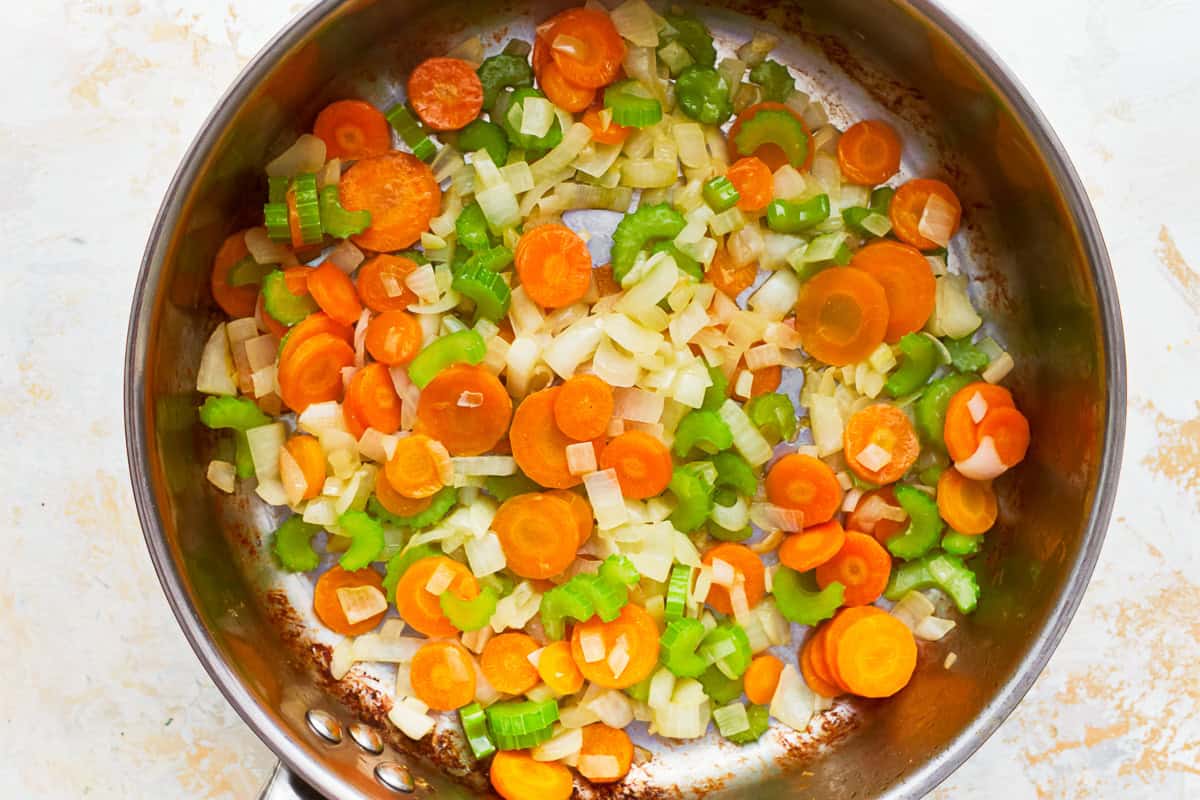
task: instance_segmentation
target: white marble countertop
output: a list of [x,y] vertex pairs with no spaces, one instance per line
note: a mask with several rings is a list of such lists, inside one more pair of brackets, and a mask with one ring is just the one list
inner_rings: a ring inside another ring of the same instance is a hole
[[[251,798],[275,760],[233,713],[198,665],[167,608],[147,557],[126,477],[121,404],[122,363],[129,298],[149,227],[173,169],[200,123],[242,65],[303,4],[285,0],[244,3],[191,0],[47,0],[5,4],[6,47],[0,50],[0,71],[6,78],[0,128],[0,234],[8,253],[0,282],[0,480],[10,556],[0,567],[0,640],[6,675],[0,686],[0,798]],[[1024,82],[1057,130],[1084,179],[1106,234],[1124,309],[1129,358],[1130,407],[1125,462],[1116,512],[1098,568],[1069,633],[1028,697],[989,742],[934,795],[939,798],[1200,798],[1200,452],[1200,222],[1195,195],[1200,179],[1200,64],[1194,39],[1200,24],[1200,2],[1178,0],[945,0],[946,5],[983,36]]]

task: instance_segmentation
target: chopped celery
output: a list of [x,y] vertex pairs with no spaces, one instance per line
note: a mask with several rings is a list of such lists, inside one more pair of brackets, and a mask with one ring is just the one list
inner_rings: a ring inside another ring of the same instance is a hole
[[443,612],[454,627],[461,631],[468,632],[478,630],[487,625],[495,611],[498,598],[497,591],[490,586],[484,586],[475,597],[469,600],[464,600],[453,592],[448,590],[439,595],[439,604]]
[[458,710],[465,737],[475,758],[480,761],[496,752],[496,748],[487,729],[485,712],[478,702],[474,702]]
[[750,744],[758,740],[769,729],[769,708],[764,705],[751,705],[745,710],[750,726],[747,730],[724,736],[730,741],[736,744],[743,745]]
[[213,429],[230,429],[242,431],[269,424],[272,420],[250,399],[227,396],[208,396],[199,409],[199,418],[204,425]]
[[746,496],[753,496],[758,489],[758,478],[754,470],[743,456],[734,452],[728,451],[716,455],[711,460],[717,472],[715,487],[729,487]]
[[421,559],[438,556],[442,554],[440,550],[429,544],[425,543],[417,546],[408,548],[395,555],[387,562],[385,576],[382,583],[389,602],[394,603],[396,587],[401,577],[413,563]]
[[983,535],[967,535],[948,529],[941,541],[941,548],[950,554],[964,557],[978,553],[982,547]]
[[353,540],[339,561],[340,566],[347,571],[356,571],[367,566],[378,557],[385,544],[383,528],[381,524],[363,511],[349,511],[339,516],[338,525],[343,535],[348,536]]
[[488,476],[485,481],[485,490],[498,501],[502,502],[516,495],[541,491],[541,487],[531,479],[519,471],[512,475],[506,476]]
[[907,561],[927,554],[937,543],[944,527],[935,500],[923,491],[910,485],[896,484],[894,490],[897,501],[908,515],[909,521],[901,534],[887,540],[887,549],[894,555]]
[[694,410],[690,412],[681,419],[676,428],[673,445],[673,451],[678,458],[684,459],[695,449],[710,455],[731,448],[734,439],[728,426],[715,411]]
[[802,574],[784,566],[780,566],[775,573],[772,582],[772,590],[780,613],[789,620],[804,625],[814,625],[823,620],[832,618],[837,609],[841,607],[844,597],[844,587],[840,582],[834,582],[819,591],[816,582],[811,573]]
[[274,319],[286,326],[294,325],[320,309],[310,294],[295,295],[288,288],[284,272],[278,269],[264,276],[261,290],[264,310]]
[[979,381],[979,376],[972,374],[952,374],[939,379],[929,385],[915,405],[915,417],[918,428],[926,443],[944,452],[945,447],[943,434],[948,406],[951,399],[958,391],[970,384]]
[[292,572],[305,572],[313,570],[318,566],[320,557],[311,544],[311,539],[320,531],[320,527],[303,521],[299,514],[288,517],[274,533],[272,548],[285,570]]
[[705,479],[695,465],[683,465],[674,469],[669,485],[669,489],[677,500],[677,505],[670,517],[670,521],[678,530],[689,532],[698,528],[706,521],[712,509],[714,486]]
[[612,236],[612,255],[613,276],[616,281],[621,282],[632,267],[640,250],[652,240],[665,239],[674,239],[686,225],[686,221],[680,213],[667,204],[640,206],[634,211],[625,215],[616,226]]
[[790,441],[797,433],[797,413],[789,396],[779,393],[764,393],[750,400],[746,405],[746,412],[755,426],[772,446],[784,441]]
[[408,367],[409,376],[417,387],[422,389],[430,382],[445,368],[456,363],[478,364],[486,357],[487,347],[481,335],[472,329],[465,329],[436,339],[419,352]]
[[890,600],[898,600],[910,591],[931,588],[938,588],[947,594],[961,613],[971,613],[977,607],[979,588],[975,575],[963,562],[959,556],[948,554],[931,554],[920,559],[908,562],[892,573],[885,595]]
[[688,618],[676,618],[668,623],[660,639],[660,662],[677,677],[692,678],[698,677],[708,668],[709,662],[696,652],[709,632],[699,620]]
[[900,338],[899,347],[903,356],[897,369],[888,377],[885,387],[890,397],[897,398],[914,393],[925,385],[938,367],[940,360],[940,354],[937,346],[931,338],[919,333],[909,333]]

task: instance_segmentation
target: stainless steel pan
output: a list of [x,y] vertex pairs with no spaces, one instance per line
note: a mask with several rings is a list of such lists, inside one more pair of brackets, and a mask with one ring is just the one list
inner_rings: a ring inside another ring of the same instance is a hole
[[[906,172],[948,176],[964,199],[967,227],[952,256],[971,272],[995,333],[1016,357],[1015,391],[1036,432],[1028,462],[1003,482],[1003,517],[988,543],[981,608],[953,634],[954,669],[927,658],[910,687],[890,701],[843,707],[818,738],[776,732],[752,749],[734,750],[711,740],[682,747],[659,747],[652,767],[596,795],[657,798],[713,793],[735,797],[919,797],[943,780],[996,729],[1032,684],[1071,620],[1099,553],[1116,486],[1125,417],[1125,368],[1120,315],[1105,248],[1084,191],[1054,133],[1017,82],[975,37],[929,0],[828,0],[824,2],[734,0],[695,8],[728,43],[744,42],[757,27],[782,35],[782,57],[803,72],[839,121],[874,116],[889,118],[906,134]],[[168,190],[146,250],[131,314],[126,371],[126,422],[131,476],[148,547],[169,601],[194,650],[230,702],[279,757],[282,765],[263,796],[350,798],[409,791],[437,797],[471,797],[487,787],[445,730],[413,749],[385,723],[387,674],[366,673],[334,685],[325,669],[329,643],[309,618],[302,583],[279,576],[260,555],[263,535],[274,523],[255,498],[216,498],[202,477],[210,443],[195,423],[194,367],[215,315],[206,287],[212,257],[225,235],[260,218],[262,165],[295,137],[329,99],[358,95],[384,106],[401,95],[401,77],[423,57],[441,53],[475,31],[528,38],[532,25],[567,3],[498,3],[481,0],[323,0],[295,20],[251,62],[204,125]]]

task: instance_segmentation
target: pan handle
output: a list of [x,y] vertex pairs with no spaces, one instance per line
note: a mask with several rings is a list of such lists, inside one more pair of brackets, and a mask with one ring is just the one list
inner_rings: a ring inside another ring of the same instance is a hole
[[298,777],[294,775],[281,762],[276,765],[270,778],[258,796],[258,800],[323,800],[320,796]]

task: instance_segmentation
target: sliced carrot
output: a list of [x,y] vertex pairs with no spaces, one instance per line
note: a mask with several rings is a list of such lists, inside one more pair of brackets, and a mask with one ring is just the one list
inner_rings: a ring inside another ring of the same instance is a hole
[[324,452],[318,440],[314,436],[296,434],[290,437],[285,443],[285,448],[299,466],[304,477],[306,488],[302,499],[310,499],[319,495],[323,488],[326,476],[326,460]]
[[354,349],[344,340],[328,333],[318,333],[300,343],[278,367],[277,379],[282,399],[292,410],[301,414],[311,403],[340,400],[343,393],[341,370],[354,363]]
[[779,387],[782,377],[782,368],[778,365],[758,369],[752,372],[752,382],[750,392],[751,398],[767,393],[773,392]]
[[796,327],[805,350],[820,361],[837,367],[865,360],[885,338],[890,313],[886,293],[882,285],[868,273],[852,267],[836,267],[822,271],[802,286],[796,312]]
[[360,408],[358,395],[349,391],[347,387],[342,404],[342,411],[343,421],[348,432],[356,439],[360,439],[369,426]]
[[[308,267],[293,267],[283,270],[285,283],[288,292],[297,297],[301,297],[310,295],[307,284],[308,277],[314,270]],[[257,301],[256,316],[271,333],[282,339],[290,327],[276,319],[266,311],[263,297],[260,293]]]
[[550,51],[550,46],[544,35],[552,28],[557,16],[542,23],[535,34],[531,55],[531,65],[535,76],[540,74],[548,63],[553,60]]
[[472,656],[462,645],[455,641],[429,641],[414,654],[410,669],[410,682],[417,697],[432,709],[440,711],[454,710],[473,702],[476,690],[476,674]]
[[739,196],[737,207],[742,210],[751,212],[763,210],[770,203],[773,193],[773,172],[761,159],[751,156],[742,158],[732,164],[727,170],[726,177],[737,189]]
[[385,154],[392,148],[391,128],[383,113],[369,103],[359,100],[341,100],[326,106],[318,115],[314,124],[314,134],[326,143],[326,159],[356,160]]
[[421,392],[417,410],[417,430],[441,441],[452,456],[475,456],[489,451],[502,439],[508,430],[512,412],[511,398],[499,380],[484,367],[457,363],[441,371]]
[[307,281],[308,290],[319,307],[334,320],[344,325],[353,325],[358,321],[363,309],[353,282],[349,276],[331,262],[326,262],[309,273]]
[[[763,102],[749,107],[742,111],[732,125],[726,138],[731,153],[738,152],[735,143],[742,127],[755,117],[760,112],[770,110],[786,112],[794,118],[804,130],[810,144],[805,162],[795,167],[804,172],[811,168],[815,149],[811,145],[811,135],[801,115],[783,103]],[[785,151],[777,144],[768,142],[759,147],[752,155],[764,163],[773,172],[790,163]]]
[[513,456],[522,472],[537,483],[548,488],[570,488],[582,483],[582,478],[571,474],[567,462],[565,448],[573,442],[552,423],[554,406],[561,388],[552,387],[534,393],[526,397],[516,409],[509,433],[509,438]]
[[907,685],[916,668],[917,649],[913,632],[897,618],[889,614],[876,614],[857,620],[842,632],[838,642],[836,658],[838,674],[848,690],[855,695],[873,698],[890,697]]
[[551,61],[545,65],[537,77],[540,86],[546,97],[556,106],[572,113],[582,112],[586,109],[595,101],[596,89],[576,85],[567,80],[555,62]]
[[338,589],[372,586],[382,591],[382,576],[372,569],[366,568],[352,572],[347,571],[335,564],[319,577],[314,589],[313,610],[321,623],[334,632],[344,636],[358,636],[369,632],[375,628],[382,619],[386,611],[351,625],[346,617],[338,596]]
[[837,669],[838,646],[841,636],[848,627],[861,619],[886,613],[880,608],[870,605],[842,609],[837,612],[833,619],[824,626],[824,654],[825,670],[832,683],[843,693],[849,691],[842,680]]
[[431,219],[440,212],[441,191],[430,167],[418,158],[406,153],[392,152],[385,155],[359,160],[341,178],[339,189],[342,206],[351,211],[367,209],[371,214],[371,224],[365,231],[352,237],[355,244],[366,250],[389,252],[404,249],[417,241],[421,233],[427,230]]
[[537,662],[537,672],[543,682],[558,695],[563,696],[577,693],[582,687],[584,679],[571,653],[570,643],[565,640],[549,643],[542,651]]
[[602,107],[598,105],[593,105],[585,111],[582,121],[592,132],[592,141],[602,144],[622,144],[632,132],[632,128],[620,125],[612,121],[608,115],[608,125],[604,124],[606,117],[601,116]]
[[753,284],[757,274],[758,268],[756,262],[740,266],[735,265],[726,248],[722,245],[717,248],[712,261],[706,271],[705,276],[706,280],[731,298],[734,298]]
[[333,335],[349,344],[353,338],[353,330],[348,326],[340,324],[322,312],[315,312],[290,328],[285,330],[285,334],[282,338],[278,360],[280,364],[288,360],[298,347],[304,342],[318,334],[324,333]]
[[483,87],[474,67],[466,61],[452,58],[438,57],[425,60],[411,72],[407,84],[409,101],[418,117],[433,130],[440,131],[459,130],[478,117],[483,107]]
[[571,513],[575,523],[578,536],[578,547],[582,547],[585,542],[590,538],[594,527],[594,513],[590,502],[575,490],[562,489],[546,492],[547,495],[561,499],[571,508]]
[[[603,723],[594,723],[583,727],[583,740],[580,752],[580,770],[582,775],[593,783],[609,783],[619,781],[624,778],[632,765],[633,745],[629,736],[624,730],[612,727]],[[588,773],[588,762],[583,759],[588,756],[611,756],[617,760],[617,768],[615,774],[596,775]]]
[[412,516],[429,508],[432,504],[432,497],[428,497],[415,499],[406,497],[398,493],[386,479],[386,470],[377,471],[374,490],[376,497],[386,510],[397,516],[404,517]]
[[606,446],[600,456],[599,462],[602,469],[614,468],[624,496],[631,499],[646,499],[662,493],[670,483],[673,467],[670,451],[659,439],[643,431],[628,431],[612,439]]
[[880,597],[886,587],[891,571],[891,555],[873,537],[855,532],[846,532],[843,547],[833,558],[816,568],[817,583],[822,589],[834,582],[840,582],[844,588],[844,606],[868,605]]
[[446,638],[457,636],[458,631],[442,611],[439,597],[426,589],[430,579],[439,569],[447,570],[453,575],[448,589],[463,600],[470,600],[478,595],[478,583],[467,566],[444,556],[435,556],[417,560],[404,572],[397,584],[395,602],[400,615],[407,624],[426,636]]
[[957,230],[961,214],[961,204],[957,196],[951,188],[941,181],[929,179],[914,179],[902,185],[896,192],[890,204],[889,213],[895,235],[901,240],[923,251],[938,249],[942,245],[927,238],[919,232],[919,226],[927,204],[931,196],[937,196],[946,202],[954,211],[954,222],[952,232]]
[[372,318],[368,324],[365,340],[365,346],[368,353],[378,361],[389,366],[405,365],[413,359],[420,350],[423,342],[423,332],[416,316],[405,311],[386,311]]
[[810,654],[814,674],[823,681],[833,687],[834,692],[833,697],[843,692],[839,683],[830,672],[826,655],[826,645],[831,624],[828,622],[820,624],[809,638],[811,642]]
[[547,762],[535,761],[526,751],[520,750],[498,751],[490,764],[489,778],[493,788],[505,800],[569,800],[573,792],[574,784],[571,770],[559,762]]
[[848,182],[861,185],[874,186],[885,183],[899,171],[902,145],[899,135],[889,124],[879,120],[864,120],[853,125],[839,138],[837,152],[839,165],[843,176]]
[[768,472],[765,482],[766,493],[771,503],[785,508],[798,510],[803,513],[806,527],[831,520],[840,508],[843,496],[843,491],[832,468],[816,457],[792,452],[775,463]]
[[977,481],[966,478],[952,468],[944,471],[939,479],[937,487],[937,502],[940,516],[952,529],[965,535],[977,535],[985,533],[994,525],[998,515],[998,501],[990,481]]
[[544,35],[554,62],[561,71],[564,79],[580,87],[597,88],[606,86],[616,79],[626,52],[625,43],[607,13],[583,7],[569,9],[559,14],[545,29]]
[[990,410],[980,424],[978,431],[979,438],[990,437],[993,441],[1000,460],[1007,467],[1011,467],[1023,460],[1030,444],[1031,433],[1027,418],[1017,408],[999,408]]
[[[753,609],[765,597],[765,569],[762,561],[754,552],[744,545],[732,543],[721,543],[705,552],[702,558],[703,563],[711,566],[714,561],[719,560],[731,566],[735,574],[735,582],[739,574],[744,581],[744,589],[748,606]],[[724,586],[712,585],[706,599],[707,604],[722,614],[731,615],[733,610],[729,592]]]
[[765,653],[754,658],[743,676],[744,690],[748,699],[751,703],[768,706],[775,693],[784,665],[783,661],[773,655]]
[[[630,602],[622,608],[619,617],[609,622],[603,622],[598,616],[574,626],[571,639],[572,655],[584,678],[604,688],[623,689],[640,682],[650,675],[657,665],[659,652],[659,631],[653,617],[640,606]],[[589,663],[584,657],[582,640],[598,635],[603,643],[605,654],[610,653],[623,636],[629,660],[619,674],[614,673],[606,658]]]
[[563,521],[572,519],[572,510],[565,500],[543,493],[528,493],[509,498],[498,509],[491,526],[499,538],[509,569],[521,577],[537,579],[546,579],[561,574],[573,561],[577,552],[577,537],[562,536]]
[[538,643],[527,634],[519,632],[507,632],[491,638],[486,642],[480,658],[480,667],[483,674],[493,688],[503,694],[520,695],[533,688],[539,681],[539,673],[528,657],[538,649]]
[[570,377],[562,386],[554,407],[554,418],[560,430],[569,437],[577,441],[587,441],[604,435],[611,420],[614,409],[614,395],[611,387],[594,375],[583,374]]
[[867,519],[865,512],[871,503],[871,498],[877,497],[890,506],[900,509],[892,486],[888,486],[869,491],[862,495],[853,511],[846,520],[846,529],[873,535],[882,544],[886,544],[890,538],[902,532],[907,523],[907,519],[898,521],[889,519]]
[[805,572],[820,566],[836,556],[844,544],[846,534],[841,524],[835,518],[786,537],[778,550],[778,556],[781,563],[798,572]]
[[228,277],[230,270],[240,261],[250,254],[245,242],[245,231],[239,231],[226,238],[214,258],[211,275],[210,286],[214,300],[228,316],[235,319],[253,316],[255,312],[255,304],[258,298],[258,286],[248,285],[236,287],[229,284]]
[[441,443],[423,434],[414,434],[399,440],[392,457],[384,467],[388,481],[399,494],[416,499],[431,496],[445,485],[443,478],[450,468],[448,451]]
[[[903,477],[915,462],[920,451],[920,443],[912,423],[907,415],[897,407],[886,403],[876,403],[853,414],[847,422],[843,433],[843,448],[849,468],[861,479],[878,484],[893,483]],[[858,460],[869,446],[880,449],[890,455],[890,460],[878,469],[869,468]]]
[[822,638],[820,633],[826,629],[822,627],[819,631],[810,633],[800,650],[799,663],[802,675],[809,688],[822,697],[831,698],[838,696],[842,693],[839,687],[827,680],[817,667],[819,662],[816,653],[817,642]]
[[290,187],[286,190],[285,199],[287,208],[290,237],[290,243],[293,248],[297,250],[305,246],[305,238],[301,227],[297,201],[295,195],[294,187]]
[[936,282],[929,263],[920,251],[910,245],[888,240],[879,240],[859,250],[851,259],[851,266],[862,270],[872,276],[883,288],[887,299],[889,315],[885,338],[888,343],[896,344],[903,335],[921,330],[934,311]]
[[360,267],[356,276],[358,294],[366,306],[375,312],[401,311],[406,310],[409,305],[417,302],[417,297],[406,285],[407,276],[418,268],[418,264],[407,257],[385,254],[380,254],[366,260]]
[[584,241],[571,229],[559,224],[547,224],[533,228],[520,237],[514,256],[515,265],[521,284],[533,301],[546,308],[558,308],[574,304],[585,296],[590,285],[592,264],[590,254]]
[[385,365],[375,362],[367,365],[355,373],[346,390],[346,404],[352,405],[355,412],[367,427],[373,428],[385,434],[391,434],[399,431],[401,420],[401,401],[394,387],[390,373]]
[[[950,458],[956,461],[962,461],[974,454],[979,445],[981,424],[994,410],[1010,408],[1015,408],[1015,402],[1010,391],[1004,387],[980,381],[966,386],[954,395],[947,406],[946,421],[944,429],[944,438]],[[983,419],[976,424],[969,407],[970,403],[977,394],[986,406]]]

